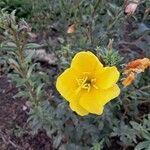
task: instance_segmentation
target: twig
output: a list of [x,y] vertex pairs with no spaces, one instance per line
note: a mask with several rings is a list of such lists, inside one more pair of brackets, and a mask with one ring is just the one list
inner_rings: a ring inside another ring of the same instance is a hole
[[92,14],[92,19],[95,15],[95,13],[99,5],[102,0],[97,0],[97,1],[94,7]]
[[139,90],[143,90],[148,89],[150,88],[150,85],[146,85],[148,86],[144,86],[139,89]]

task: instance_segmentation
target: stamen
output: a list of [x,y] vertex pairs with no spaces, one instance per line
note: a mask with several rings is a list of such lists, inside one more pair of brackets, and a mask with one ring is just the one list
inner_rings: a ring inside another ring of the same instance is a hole
[[97,89],[99,88],[95,85],[92,86],[96,89]]
[[78,87],[76,91],[75,92],[76,95],[81,91],[82,87]]
[[94,78],[90,79],[89,75],[91,74],[89,72],[85,72],[82,74],[87,75],[85,77],[81,78],[78,79],[78,77],[76,80],[78,84],[79,87],[78,88],[76,91],[76,95],[77,94],[83,89],[87,90],[89,93],[92,87],[96,89],[98,89],[98,87],[94,84],[96,83],[96,79]]

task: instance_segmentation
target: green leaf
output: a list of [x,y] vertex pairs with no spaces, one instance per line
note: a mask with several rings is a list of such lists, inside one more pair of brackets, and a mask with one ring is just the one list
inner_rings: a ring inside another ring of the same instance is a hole
[[20,87],[25,85],[24,84],[26,81],[24,79],[20,78],[21,77],[17,74],[8,74],[8,76],[14,83],[15,81],[16,87]]
[[147,130],[144,132],[142,132],[142,135],[145,139],[150,141],[150,134]]
[[63,135],[58,135],[58,136],[54,138],[53,143],[53,147],[57,149],[61,142],[63,137],[61,136]]
[[39,99],[41,94],[42,89],[44,85],[45,84],[42,84],[38,86],[36,90],[36,94],[38,100]]
[[148,150],[150,150],[150,143],[147,149]]
[[17,49],[16,44],[12,42],[5,41],[1,43],[0,46],[0,50],[3,51],[11,53],[9,52],[14,51]]
[[141,129],[141,125],[136,122],[132,121],[130,121],[130,123],[134,129],[139,130]]
[[150,144],[150,141],[143,141],[145,142],[140,142],[135,148],[135,150],[140,150],[148,148]]
[[94,143],[92,148],[90,149],[93,150],[102,150],[103,148],[104,139],[103,139],[98,143]]
[[35,54],[35,50],[32,50],[32,52],[31,50],[29,54],[28,52],[26,59],[25,57],[25,62],[26,64],[30,62],[31,62],[32,59]]
[[18,69],[19,67],[19,65],[17,61],[11,58],[8,59],[10,60],[8,60],[10,64],[14,64]]
[[112,18],[114,18],[114,15],[112,14],[110,10],[107,10],[108,15]]
[[22,91],[18,92],[15,96],[12,97],[15,98],[20,98],[21,97],[28,98],[29,96],[28,92],[20,90]]
[[36,64],[36,63],[32,65],[31,65],[27,73],[27,79],[29,79],[34,68]]
[[28,43],[30,44],[26,44],[25,49],[37,49],[41,47],[41,45],[34,43]]

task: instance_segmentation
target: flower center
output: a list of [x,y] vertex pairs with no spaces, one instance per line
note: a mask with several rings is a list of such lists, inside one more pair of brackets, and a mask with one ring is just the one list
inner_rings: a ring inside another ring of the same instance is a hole
[[87,90],[88,92],[93,88],[98,89],[98,87],[96,85],[96,78],[93,78],[90,73],[86,73],[88,72],[84,73],[83,72],[83,77],[82,78],[78,78],[76,79],[78,84],[78,88],[76,92],[78,93],[79,92],[83,89],[83,90]]

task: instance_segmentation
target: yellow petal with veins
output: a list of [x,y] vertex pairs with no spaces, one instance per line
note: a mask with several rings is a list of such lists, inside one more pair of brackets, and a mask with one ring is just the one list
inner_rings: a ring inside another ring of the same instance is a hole
[[114,66],[112,67],[105,67],[102,72],[98,72],[96,73],[97,83],[98,87],[99,87],[103,89],[107,89],[111,87],[118,81],[120,74],[116,67]]
[[88,51],[87,52],[83,51],[85,52],[80,52],[75,55],[72,61],[71,66],[71,67],[76,69],[77,70],[81,72],[87,72],[94,73],[97,68],[101,68],[102,70],[103,66],[102,64],[94,54]]
[[74,69],[70,68],[68,69],[66,69],[57,79],[56,83],[56,87],[57,89],[64,98],[68,101],[70,101],[72,97],[73,94],[75,94],[75,92],[78,87],[77,80],[76,82],[77,74],[78,74]]
[[94,89],[89,92],[90,93],[86,92],[83,95],[83,97],[82,95],[79,101],[79,104],[85,109],[89,112],[94,114],[98,114],[99,115],[103,113],[104,105],[112,99],[113,99],[119,95],[120,94],[120,90],[118,86],[115,84],[114,86],[108,89],[104,90],[105,89],[100,89],[96,90]]
[[77,99],[72,98],[71,102],[70,103],[70,108],[78,114],[78,115],[83,116],[87,115],[90,113],[79,104],[79,100]]

